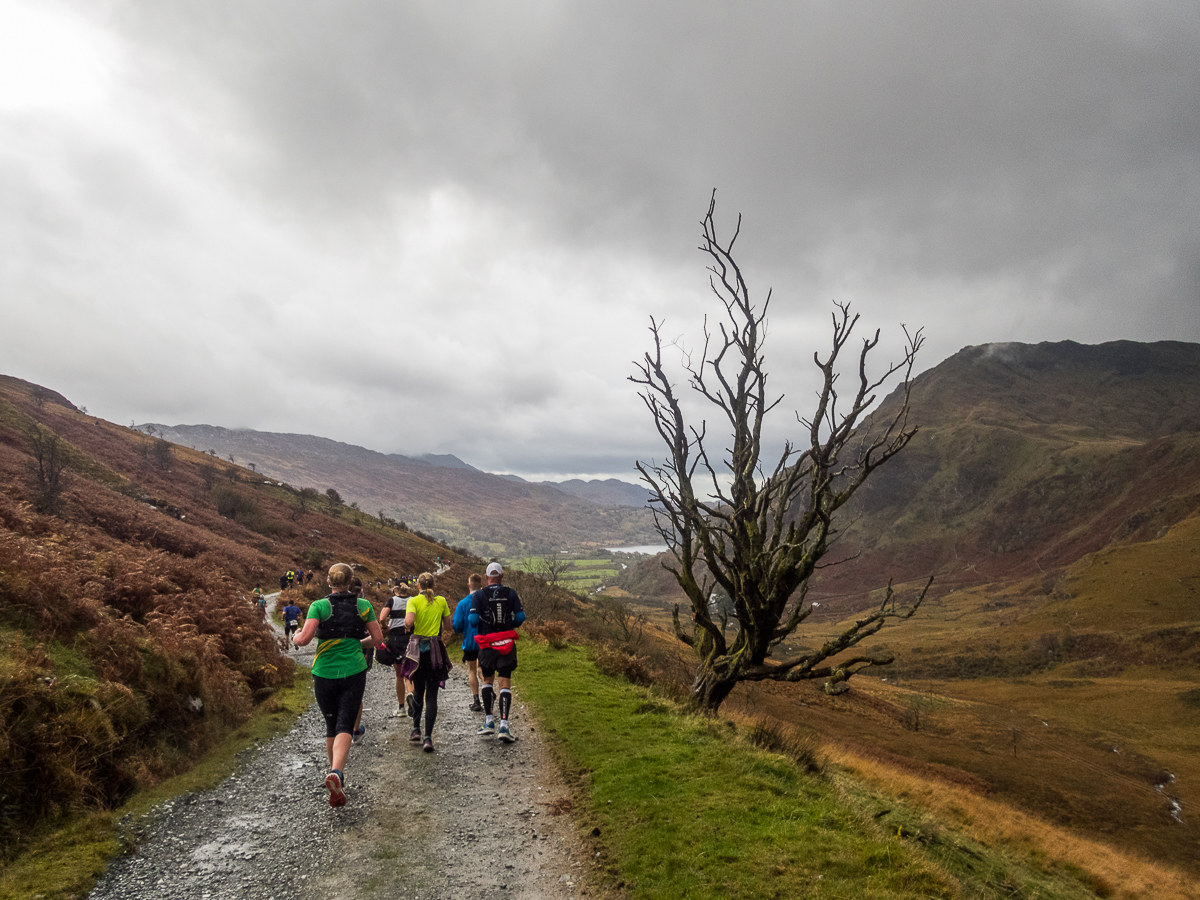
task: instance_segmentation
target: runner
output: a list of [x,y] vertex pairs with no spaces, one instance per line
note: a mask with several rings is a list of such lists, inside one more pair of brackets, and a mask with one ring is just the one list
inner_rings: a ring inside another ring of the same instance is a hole
[[368,602],[358,598],[349,588],[353,572],[349,565],[338,563],[329,568],[328,581],[334,593],[311,604],[304,626],[294,640],[296,646],[306,646],[316,636],[319,641],[313,664],[314,693],[326,725],[326,748],[330,771],[325,780],[330,806],[339,807],[346,803],[344,770],[352,740],[355,719],[361,707],[366,683],[366,662],[362,649],[368,644],[377,648],[383,641],[381,629]]
[[293,635],[299,627],[299,622],[303,615],[303,610],[295,604],[294,600],[289,599],[288,604],[283,608],[282,613],[284,621],[285,639],[290,643]]
[[412,633],[406,662],[412,657],[414,648],[419,652],[418,663],[412,674],[413,688],[413,727],[409,741],[421,741],[420,721],[423,709],[425,722],[423,748],[425,752],[433,752],[432,731],[437,715],[438,690],[444,683],[450,668],[450,662],[441,638],[442,629],[452,627],[452,616],[445,598],[433,592],[434,576],[426,571],[418,577],[419,592],[408,600],[404,626]]
[[[358,713],[355,719],[352,735],[352,743],[357,746],[365,736],[366,727],[361,721],[365,703],[365,699],[360,705]],[[364,594],[364,587],[361,578],[356,575],[351,578],[350,589],[358,598],[362,598]],[[374,662],[375,646],[364,646],[362,651],[365,659],[367,672],[371,670]]]
[[483,578],[477,574],[471,574],[468,579],[469,593],[456,606],[453,618],[453,630],[462,635],[462,661],[468,666],[468,679],[472,696],[471,711],[483,711],[480,694],[478,663],[479,649],[475,639],[478,630],[468,621],[471,607],[472,595],[483,587]]
[[[478,628],[479,664],[483,679],[481,694],[486,718],[478,733],[482,736],[497,735],[500,740],[508,742],[516,741],[508,722],[511,705],[511,677],[517,666],[516,647],[517,633],[515,629],[526,619],[517,591],[503,585],[503,568],[498,562],[491,562],[486,569],[487,586],[472,594],[472,603],[468,621]],[[496,728],[493,713],[494,699],[493,680],[499,688],[500,726]]]
[[411,680],[403,676],[403,660],[407,646],[407,630],[405,624],[405,614],[411,591],[407,584],[398,583],[393,588],[393,595],[381,612],[380,620],[388,629],[388,647],[395,659],[394,670],[396,685],[397,706],[391,717],[412,716],[413,688]]

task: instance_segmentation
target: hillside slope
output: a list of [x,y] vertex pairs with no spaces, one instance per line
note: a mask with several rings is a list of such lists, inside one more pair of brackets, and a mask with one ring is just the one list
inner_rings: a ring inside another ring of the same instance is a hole
[[468,467],[435,465],[315,436],[226,429],[207,425],[150,426],[174,443],[216,452],[219,457],[233,456],[241,465],[253,464],[260,473],[297,487],[335,488],[347,503],[353,502],[372,515],[380,511],[419,530],[482,555],[516,555],[547,552],[570,545],[613,546],[647,543],[655,539],[649,510],[626,507],[604,506],[576,497],[550,486],[497,476]]
[[[876,605],[893,576],[904,598],[931,572],[938,581],[916,617],[865,642],[863,653],[896,656],[879,678],[858,677],[845,697],[826,698],[818,685],[760,684],[743,686],[730,698],[729,709],[774,719],[903,769],[963,784],[1061,825],[1196,873],[1200,799],[1200,616],[1200,346],[1176,343],[1080,345],[1071,343],[967,348],[916,379],[910,420],[922,428],[910,446],[869,480],[839,521],[843,534],[829,556],[848,561],[820,572],[807,598],[821,605],[782,649],[787,655],[834,640],[868,605]],[[630,568],[619,581],[639,601],[682,602],[675,582],[654,560]]]
[[[0,764],[6,776],[0,799],[0,860],[41,822],[74,809],[110,808],[135,789],[190,767],[200,753],[240,724],[280,686],[291,682],[294,667],[247,596],[256,583],[268,589],[283,571],[299,566],[320,571],[336,560],[356,564],[367,582],[432,569],[437,557],[458,561],[449,549],[372,519],[356,526],[352,511],[324,512],[300,507],[297,496],[249,471],[86,414],[57,393],[13,378],[1,378],[0,397]],[[438,583],[451,596],[465,592],[466,570],[456,565]],[[301,598],[302,606],[319,594],[324,580],[317,578]]]
[[561,482],[541,482],[560,490],[601,505],[641,507],[648,507],[651,495],[649,491],[644,485],[635,485],[616,478],[587,480],[571,479]]
[[[914,380],[910,418],[921,430],[905,450],[871,477],[844,511],[841,541],[830,558],[857,556],[852,563],[824,570],[815,588],[829,598],[879,588],[891,577],[904,582],[937,573],[940,590],[1054,571],[1106,546],[1150,539],[1200,508],[1200,345],[1171,342],[1148,344],[1117,342],[1092,346],[1064,342],[1033,345],[1009,344],[966,348]],[[899,400],[895,395],[884,401],[878,414],[885,417]]]

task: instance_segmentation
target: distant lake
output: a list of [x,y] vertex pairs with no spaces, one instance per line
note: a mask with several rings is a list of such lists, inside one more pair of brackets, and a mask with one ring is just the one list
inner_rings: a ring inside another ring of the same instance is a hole
[[644,545],[621,547],[606,547],[605,549],[611,552],[636,553],[647,555],[655,555],[668,550],[668,546],[664,544],[660,545]]

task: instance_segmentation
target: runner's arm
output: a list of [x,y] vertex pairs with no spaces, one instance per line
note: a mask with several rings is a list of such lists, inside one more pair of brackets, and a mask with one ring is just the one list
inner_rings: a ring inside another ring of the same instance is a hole
[[367,623],[368,637],[361,641],[364,647],[369,646],[377,649],[383,645],[384,639],[379,621],[372,620]]
[[311,641],[315,634],[319,625],[319,620],[315,617],[311,617],[305,620],[304,626],[299,633],[293,636],[293,644],[300,646],[305,646]]

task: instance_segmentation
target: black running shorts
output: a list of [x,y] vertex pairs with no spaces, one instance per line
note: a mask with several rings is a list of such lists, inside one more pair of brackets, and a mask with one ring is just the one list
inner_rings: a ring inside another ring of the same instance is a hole
[[479,667],[482,674],[485,678],[490,677],[494,674],[498,674],[502,677],[508,678],[517,667],[517,655],[515,649],[507,654],[503,654],[493,648],[483,646],[479,651]]

